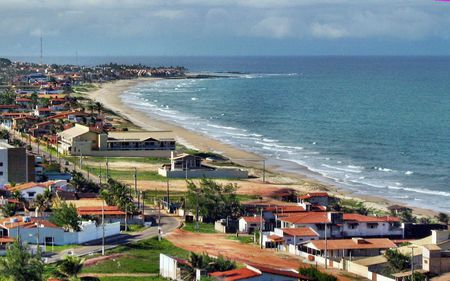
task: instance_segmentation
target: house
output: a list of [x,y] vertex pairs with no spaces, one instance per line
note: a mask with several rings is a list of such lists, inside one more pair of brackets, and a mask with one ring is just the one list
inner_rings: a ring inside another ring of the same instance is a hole
[[34,137],[40,137],[47,134],[51,134],[51,132],[54,128],[54,123],[51,121],[46,121],[42,122],[36,123],[34,127],[29,129],[29,133]]
[[359,237],[380,237],[403,238],[403,232],[399,218],[386,216],[384,217],[379,217],[367,216],[356,214],[346,214],[335,212],[305,212],[284,216],[280,216],[276,219],[279,221],[282,228],[287,228],[310,227],[319,234],[321,238],[325,238],[325,228],[326,226],[327,237],[332,238]]
[[36,107],[34,111],[33,110],[33,115],[37,117],[47,117],[51,115],[52,115],[53,110],[51,108],[47,107]]
[[311,240],[315,240],[319,239],[319,234],[311,228],[307,227],[303,227],[299,228],[275,228],[274,231],[268,232],[263,232],[263,244],[265,248],[276,248],[281,249],[288,250],[289,245],[297,245]]
[[198,156],[186,154],[182,154],[177,156],[176,157],[172,150],[171,155],[171,164],[165,164],[160,168],[158,169],[158,173],[164,177],[175,178],[234,178],[232,179],[241,178],[248,178],[248,173],[246,170],[231,168],[221,168],[213,167],[202,164],[202,158]]
[[116,235],[120,233],[120,223],[108,223],[104,225],[104,229],[102,225],[97,225],[95,221],[83,221],[79,224],[81,230],[77,232],[73,231],[67,231],[46,220],[24,216],[15,216],[0,220],[0,237],[7,237],[16,238],[20,237],[20,241],[30,244],[56,245],[79,244],[94,240],[100,239],[102,236],[104,231],[106,237]]
[[32,116],[28,115],[26,116],[22,116],[11,119],[11,125],[8,127],[21,132],[28,132],[28,130],[34,126],[34,124],[38,122],[39,120],[39,118]]
[[106,133],[80,124],[74,124],[76,125],[57,134],[59,138],[58,145],[60,152],[72,155],[78,155],[112,157],[169,157],[170,151],[175,149],[175,141],[170,132],[166,131],[113,132]]
[[264,219],[258,216],[244,216],[239,219],[239,232],[242,233],[253,233],[253,232],[261,230],[261,224],[263,229],[264,229]]
[[25,199],[28,201],[32,201],[37,198],[35,197],[39,194],[43,194],[46,190],[50,188],[50,186],[43,183],[28,182],[23,184],[17,185],[13,187],[8,187],[8,191],[12,192],[19,191],[23,197]]
[[[144,223],[143,217],[139,214],[135,215],[129,213],[128,215],[123,211],[122,211],[116,206],[109,206],[104,205],[100,206],[81,206],[77,207],[77,211],[80,217],[83,218],[90,219],[94,218],[100,221],[103,215],[105,222],[112,223],[117,222],[123,224],[127,221],[127,223],[140,224]],[[82,199],[79,201],[83,201]]]
[[12,112],[18,109],[19,107],[18,105],[14,104],[0,104],[0,111],[1,113]]
[[298,197],[297,196],[297,200],[298,204],[303,207],[307,210],[311,210],[311,206],[317,205],[327,207],[331,204],[331,199],[327,192],[311,192]]
[[338,258],[367,257],[380,255],[382,251],[397,247],[395,243],[389,239],[385,238],[359,238],[355,237],[350,239],[330,239],[326,241],[324,240],[312,240],[301,246],[301,251],[318,256],[324,256],[325,250],[327,251],[327,258]]
[[6,143],[7,142],[0,141],[0,186],[3,186],[9,182],[15,182],[17,183],[30,181],[35,180],[35,169],[34,156],[26,154],[26,148],[20,147],[15,147]]
[[217,272],[209,273],[209,276],[217,280],[226,281],[235,281],[239,280],[244,281],[244,280],[265,281],[309,281],[314,279],[302,275],[297,271],[290,269],[285,269],[273,268],[264,266],[256,265],[246,265],[246,267],[231,270],[222,272]]

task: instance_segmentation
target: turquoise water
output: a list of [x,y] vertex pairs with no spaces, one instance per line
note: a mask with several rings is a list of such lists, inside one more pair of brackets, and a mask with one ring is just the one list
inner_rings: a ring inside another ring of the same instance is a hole
[[[200,80],[165,80],[155,83],[140,85],[123,96],[123,100],[130,105],[160,118],[209,135],[236,146],[262,154],[278,164],[277,159],[289,160],[282,168],[291,171],[305,172],[300,166],[306,167],[319,177],[338,186],[358,193],[376,195],[418,206],[450,212],[450,57],[97,57],[80,57],[80,64],[95,64],[112,62],[125,63],[141,63],[151,65],[183,65],[193,71],[218,72],[236,71],[244,73],[233,78]],[[54,63],[74,63],[74,58],[51,58]]]
[[[136,108],[196,131],[201,132],[241,148],[259,153],[271,159],[287,160],[301,165],[342,187],[359,193],[377,195],[419,206],[450,212],[450,58],[330,58],[236,58],[190,66],[198,71],[238,71],[246,73],[230,78],[195,80],[167,80],[140,85],[123,95],[123,101]],[[285,169],[293,169],[291,164]]]

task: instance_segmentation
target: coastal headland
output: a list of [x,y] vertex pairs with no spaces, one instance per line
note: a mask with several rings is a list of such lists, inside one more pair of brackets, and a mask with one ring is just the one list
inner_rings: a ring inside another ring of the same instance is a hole
[[[121,94],[141,83],[150,83],[163,78],[139,78],[130,80],[120,80],[101,84],[98,88],[88,92],[86,97],[102,103],[105,107],[133,124],[137,127],[146,130],[168,130],[173,132],[178,142],[188,148],[200,151],[220,154],[232,160],[233,162],[248,168],[252,174],[261,176],[262,172],[262,161],[264,157],[229,145],[201,133],[188,130],[180,126],[161,120],[147,112],[140,111],[130,107],[122,101]],[[292,188],[300,192],[323,190],[342,198],[361,200],[367,207],[385,211],[388,206],[398,202],[375,196],[354,194],[349,191],[338,187],[329,182],[323,182],[314,177],[310,176],[310,172],[304,167],[298,166],[298,173],[288,172],[279,169],[278,165],[269,163],[266,167],[267,175],[264,183],[259,179],[238,180],[232,181],[240,186],[238,194],[263,195],[275,189],[287,187]],[[144,189],[155,188],[165,190],[165,183],[158,181],[145,181],[140,183],[140,188]],[[435,216],[437,212],[427,209],[413,207],[414,213],[419,216]],[[171,189],[176,190],[186,190],[186,184],[182,181],[171,182]]]

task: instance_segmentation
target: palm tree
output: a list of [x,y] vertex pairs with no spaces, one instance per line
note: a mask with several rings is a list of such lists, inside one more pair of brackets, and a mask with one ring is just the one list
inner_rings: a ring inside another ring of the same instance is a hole
[[16,190],[11,194],[11,198],[16,200],[21,204],[22,204],[24,210],[28,211],[28,202],[23,196],[20,192],[21,191]]
[[102,103],[97,101],[96,103],[95,101],[95,107],[98,112],[99,116],[100,115],[103,108],[103,104]]
[[44,265],[39,255],[32,255],[26,245],[21,244],[17,240],[7,249],[6,257],[0,260],[0,277],[4,277],[8,280],[25,281],[34,281],[43,280]]
[[442,223],[447,224],[449,223],[449,216],[445,213],[439,213],[437,217],[438,221]]
[[48,209],[51,204],[53,197],[53,196],[52,192],[48,189],[46,189],[43,194],[39,194],[36,196],[35,203],[36,211],[36,215],[37,217],[40,212],[41,216],[43,212],[47,209]]
[[79,280],[77,275],[81,272],[85,260],[76,256],[66,256],[63,260],[59,261],[56,268],[56,272],[53,274],[57,277],[69,278],[71,280]]
[[6,203],[0,207],[2,213],[4,217],[10,217],[15,215],[17,210],[17,208],[16,204],[12,203]]

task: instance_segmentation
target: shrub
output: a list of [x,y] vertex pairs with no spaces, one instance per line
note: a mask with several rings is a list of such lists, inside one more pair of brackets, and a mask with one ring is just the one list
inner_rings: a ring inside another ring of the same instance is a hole
[[313,279],[316,281],[337,281],[337,279],[335,276],[321,272],[318,269],[311,266],[312,267],[306,268],[301,268],[299,269],[299,273],[302,275],[304,275]]

